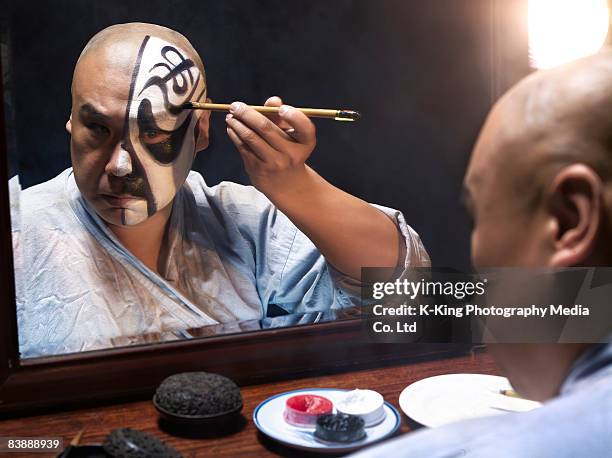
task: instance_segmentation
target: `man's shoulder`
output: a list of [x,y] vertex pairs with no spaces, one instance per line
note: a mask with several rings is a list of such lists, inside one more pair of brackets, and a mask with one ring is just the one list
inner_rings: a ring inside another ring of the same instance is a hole
[[66,184],[72,173],[72,169],[70,168],[65,170],[55,177],[47,181],[30,187],[21,191],[18,198],[19,204],[19,211],[22,226],[29,223],[42,224],[49,219],[60,221],[66,217],[71,211],[66,192]]
[[26,202],[30,208],[34,208],[38,207],[43,208],[48,206],[49,202],[64,201],[65,203],[65,189],[66,181],[72,173],[72,168],[68,168],[49,180],[32,186],[22,190],[19,197],[20,202]]

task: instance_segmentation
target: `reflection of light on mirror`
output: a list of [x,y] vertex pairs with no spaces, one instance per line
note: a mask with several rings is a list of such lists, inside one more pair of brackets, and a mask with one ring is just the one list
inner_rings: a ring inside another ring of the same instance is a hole
[[550,68],[597,52],[605,42],[609,25],[609,20],[607,0],[528,0],[529,52],[532,66],[536,68]]

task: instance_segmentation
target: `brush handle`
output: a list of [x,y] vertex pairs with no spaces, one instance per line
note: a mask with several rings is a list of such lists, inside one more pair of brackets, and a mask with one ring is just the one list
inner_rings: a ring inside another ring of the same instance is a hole
[[[309,117],[329,118],[337,120],[352,121],[359,119],[360,115],[358,112],[350,110],[324,109],[315,108],[296,108]],[[229,111],[230,104],[201,103],[199,102],[189,102],[184,105],[185,108],[196,109],[203,109],[213,111],[221,111],[225,112]],[[257,106],[249,105],[249,107],[263,114],[277,114],[280,107],[262,106]]]

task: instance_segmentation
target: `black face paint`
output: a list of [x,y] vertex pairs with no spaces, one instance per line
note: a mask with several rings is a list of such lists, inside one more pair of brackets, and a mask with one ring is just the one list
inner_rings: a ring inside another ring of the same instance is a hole
[[[167,111],[175,115],[179,114],[182,111],[181,104],[173,104],[169,101],[167,81],[172,80],[172,88],[175,94],[181,96],[186,94],[190,84],[192,88],[186,99],[190,100],[197,87],[194,83],[193,75],[191,70],[195,65],[191,59],[185,59],[183,55],[175,48],[171,46],[166,46],[161,49],[161,54],[167,63],[157,63],[150,70],[161,67],[168,69],[168,73],[165,77],[155,76],[151,77],[146,83],[138,95],[139,96],[148,88],[155,85],[161,90],[164,98],[164,105]],[[177,65],[170,67],[173,63],[168,57],[169,52],[175,55],[182,61]],[[183,72],[187,73],[190,81],[188,82]]]
[[[140,190],[145,198],[147,203],[147,214],[149,217],[156,213],[157,208],[154,196],[149,186],[146,173],[135,151],[130,139],[129,128],[129,118],[130,106],[133,98],[136,81],[140,68],[143,53],[150,36],[147,35],[143,40],[139,50],[131,81],[122,136],[123,140],[123,147],[130,155],[133,170],[132,175],[141,179]],[[122,223],[125,224],[126,219],[125,214],[126,209],[122,209],[121,214]]]
[[126,110],[126,116],[123,134],[123,149],[129,153],[132,164],[132,173],[123,179],[122,185],[127,194],[143,196],[146,202],[146,215],[144,202],[134,203],[129,209],[123,210],[122,221],[128,224],[136,224],[170,204],[187,177],[195,153],[199,113],[181,109],[184,102],[192,100],[198,100],[206,95],[206,86],[203,73],[191,59],[184,58],[185,52],[158,37],[146,36],[140,46],[133,71]]
[[144,143],[145,147],[157,161],[163,164],[168,164],[175,161],[181,151],[181,147],[185,139],[193,114],[191,111],[180,127],[173,131],[167,131],[158,127],[153,116],[151,104],[148,99],[144,99],[139,105],[137,118],[138,128],[141,133],[150,131],[164,134],[168,136],[165,140],[155,143]]

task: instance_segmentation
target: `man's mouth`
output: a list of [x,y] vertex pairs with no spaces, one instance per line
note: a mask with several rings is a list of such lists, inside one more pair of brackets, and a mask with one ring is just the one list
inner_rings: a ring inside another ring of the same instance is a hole
[[140,176],[136,176],[118,181],[110,180],[110,188],[104,191],[99,193],[103,200],[108,203],[111,207],[120,208],[126,208],[138,201],[145,199],[145,180]]
[[143,197],[126,194],[117,195],[111,194],[100,194],[103,200],[108,203],[111,207],[120,208],[125,208],[138,201],[144,200]]

